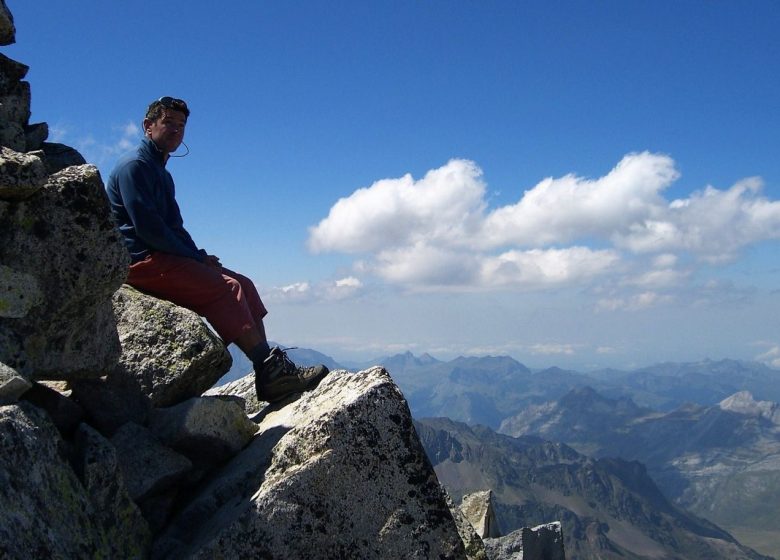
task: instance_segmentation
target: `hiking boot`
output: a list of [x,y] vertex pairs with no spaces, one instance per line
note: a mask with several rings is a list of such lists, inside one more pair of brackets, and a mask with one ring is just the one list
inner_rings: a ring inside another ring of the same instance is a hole
[[259,371],[255,370],[255,384],[258,399],[271,403],[280,401],[293,394],[302,392],[315,386],[329,371],[327,367],[323,365],[308,367],[297,367],[279,347],[273,347],[269,355],[264,361]]

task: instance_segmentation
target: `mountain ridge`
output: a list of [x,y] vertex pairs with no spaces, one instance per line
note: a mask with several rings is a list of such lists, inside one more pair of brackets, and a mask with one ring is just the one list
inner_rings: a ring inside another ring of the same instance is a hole
[[506,532],[523,525],[532,525],[538,519],[554,517],[563,521],[566,556],[579,559],[656,558],[761,559],[768,558],[741,545],[728,533],[710,522],[687,513],[670,503],[654,483],[641,463],[611,458],[596,459],[585,457],[566,444],[549,442],[533,436],[513,437],[497,433],[484,426],[470,426],[444,418],[423,418],[414,423],[439,479],[453,498],[486,488],[491,489],[501,530]]
[[533,435],[567,443],[579,451],[596,457],[619,456],[625,459],[641,461],[667,496],[678,504],[717,523],[738,536],[749,534],[759,539],[764,550],[773,554],[780,552],[780,542],[776,530],[780,509],[777,504],[780,488],[780,405],[769,401],[756,401],[748,391],[739,392],[711,406],[685,405],[666,413],[638,408],[628,415],[618,401],[601,396],[583,395],[583,391],[574,390],[559,400],[530,408],[504,421],[498,431],[515,436]]

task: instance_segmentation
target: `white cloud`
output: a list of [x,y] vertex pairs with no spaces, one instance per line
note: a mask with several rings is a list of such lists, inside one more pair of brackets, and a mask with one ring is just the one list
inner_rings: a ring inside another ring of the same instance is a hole
[[658,290],[673,290],[689,282],[696,271],[695,262],[718,263],[732,259],[745,246],[761,240],[780,239],[780,203],[761,196],[762,183],[756,178],[746,179],[724,191],[711,187],[670,203],[662,194],[680,176],[671,157],[644,152],[628,154],[607,174],[594,180],[571,175],[545,179],[522,194],[518,202],[490,210],[481,170],[474,162],[456,159],[416,180],[408,174],[398,179],[384,179],[339,200],[324,219],[310,229],[308,245],[313,252],[333,251],[360,255],[354,269],[410,289],[533,289],[583,284],[597,280],[638,290],[634,293],[601,300],[601,309],[639,309],[670,301],[673,297]]
[[666,251],[687,251],[708,262],[718,263],[734,259],[743,247],[757,241],[771,239],[780,239],[780,201],[771,201],[760,195],[763,185],[759,178],[750,178],[740,181],[726,191],[709,186],[704,190],[693,193],[689,198],[672,201],[658,219],[633,223],[628,233],[616,232],[614,238],[616,245],[638,253]]
[[333,281],[326,281],[313,285],[308,282],[299,282],[279,287],[274,287],[260,291],[268,301],[290,303],[310,303],[316,301],[326,301],[341,300],[357,296],[362,292],[364,287],[361,280],[353,276],[350,276]]
[[448,245],[460,242],[474,231],[484,207],[485,187],[481,180],[481,171],[472,161],[452,160],[443,167],[429,171],[421,180],[415,182],[410,175],[395,179],[386,179],[378,181],[368,188],[359,189],[348,197],[340,199],[331,209],[328,216],[310,230],[309,247],[313,252],[334,251],[355,253],[409,246],[422,240]]
[[496,256],[443,249],[420,242],[410,247],[385,251],[378,254],[373,265],[363,264],[361,269],[365,272],[370,272],[389,282],[423,289],[427,287],[488,288],[509,288],[536,289],[554,285],[563,285],[590,279],[604,273],[619,260],[615,251],[603,250],[595,251],[585,247],[575,247],[564,249],[509,251]]
[[604,311],[640,311],[657,305],[670,303],[674,301],[674,297],[668,294],[663,294],[651,291],[646,291],[640,293],[622,297],[606,298],[600,299],[597,303],[597,309]]
[[363,265],[367,270],[392,283],[415,286],[466,286],[474,284],[478,277],[481,266],[479,255],[465,253],[434,246],[421,242],[407,247],[382,251],[376,257],[373,264],[367,263]]
[[683,285],[689,275],[689,272],[676,270],[668,268],[657,270],[651,270],[642,272],[635,276],[626,279],[626,284],[645,289],[655,289],[672,288]]
[[325,285],[325,291],[327,299],[338,300],[354,297],[360,293],[363,288],[363,283],[357,278],[353,276],[349,276]]
[[573,355],[575,352],[578,345],[572,344],[548,343],[539,343],[532,345],[529,349],[532,354],[552,355]]
[[279,302],[302,303],[312,301],[315,297],[311,285],[307,282],[298,282],[289,285],[277,287],[273,287],[269,289],[259,289],[263,297],[269,301]]
[[289,294],[302,294],[309,293],[311,288],[308,282],[300,282],[278,288],[282,293]]
[[338,288],[343,288],[350,289],[359,288],[362,286],[362,282],[357,278],[351,276],[335,281],[335,286]]
[[534,250],[526,251],[509,251],[496,257],[487,257],[482,261],[480,281],[482,286],[497,287],[513,286],[529,288],[568,284],[592,278],[602,274],[617,262],[619,258],[616,252],[608,250],[595,251],[585,247],[572,247],[565,249]]
[[780,344],[770,344],[769,349],[756,357],[756,360],[765,363],[771,367],[780,369]]
[[649,219],[663,210],[664,204],[659,194],[679,176],[670,157],[645,153],[626,155],[608,175],[596,180],[589,180],[570,175],[559,179],[547,178],[525,193],[518,203],[495,210],[486,219],[483,232],[483,243],[488,246],[502,246],[508,244],[534,246],[569,242],[588,236],[599,236],[607,238],[615,232],[625,230],[638,221]]

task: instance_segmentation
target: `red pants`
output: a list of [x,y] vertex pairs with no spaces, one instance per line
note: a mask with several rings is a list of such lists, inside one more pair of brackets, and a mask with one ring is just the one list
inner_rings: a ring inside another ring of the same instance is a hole
[[267,312],[253,283],[246,277],[225,268],[214,268],[192,259],[165,253],[157,252],[130,266],[127,283],[140,290],[192,310],[206,318],[226,344],[232,343],[242,334],[258,325]]

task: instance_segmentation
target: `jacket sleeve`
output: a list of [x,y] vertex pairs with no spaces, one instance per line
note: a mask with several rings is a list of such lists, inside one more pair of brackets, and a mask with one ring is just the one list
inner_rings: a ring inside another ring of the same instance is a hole
[[117,175],[117,184],[123,200],[126,211],[135,229],[137,237],[151,249],[194,259],[202,262],[204,258],[204,252],[198,250],[188,233],[184,231],[182,236],[178,235],[171,225],[166,222],[156,202],[155,183],[153,172],[146,167],[141,161],[131,161]]

